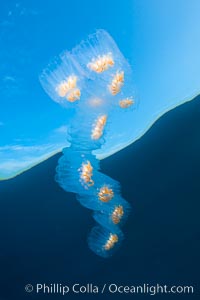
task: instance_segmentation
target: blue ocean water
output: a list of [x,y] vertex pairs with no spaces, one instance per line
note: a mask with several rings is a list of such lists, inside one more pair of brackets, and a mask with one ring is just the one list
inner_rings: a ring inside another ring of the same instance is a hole
[[[198,299],[199,293],[200,263],[199,259],[200,247],[200,221],[199,217],[200,199],[199,181],[200,177],[200,142],[199,138],[200,122],[199,116],[200,108],[200,96],[193,101],[185,104],[168,113],[159,120],[144,137],[132,145],[101,162],[102,171],[121,183],[123,197],[132,204],[133,211],[124,229],[126,238],[120,250],[111,258],[106,260],[95,255],[88,249],[86,241],[87,234],[94,223],[90,211],[82,207],[75,199],[74,194],[64,192],[54,181],[55,169],[59,154],[21,175],[8,181],[0,182],[1,203],[0,218],[0,299],[4,300],[19,299],[60,299],[65,298],[72,299],[76,298],[93,299],[125,299],[131,297],[137,299],[146,299],[148,295],[92,294],[69,294],[64,297],[60,295],[28,294],[24,291],[24,286],[28,283],[58,283],[69,284],[78,283],[82,284],[91,283],[98,285],[105,283],[114,283],[122,285],[162,284],[175,285],[194,285],[195,295],[175,295],[174,298],[193,299]],[[169,295],[158,295],[157,299],[169,299]]]
[[[116,283],[122,285],[153,284],[194,285],[195,295],[176,295],[185,299],[198,298],[200,264],[199,259],[200,247],[199,204],[200,154],[199,128],[200,97],[177,108],[160,119],[144,137],[132,145],[101,162],[103,172],[121,183],[123,197],[133,206],[133,211],[124,229],[126,238],[119,252],[109,260],[104,260],[94,255],[87,247],[86,238],[94,223],[90,212],[78,204],[74,195],[61,190],[54,180],[55,170],[59,155],[53,157],[16,178],[0,183],[0,300],[27,299],[64,298],[58,295],[27,294],[24,289],[25,284],[47,283],[80,284],[92,283],[99,285],[106,283]],[[138,122],[129,122],[122,131],[122,139],[108,145],[107,150],[115,151],[116,144],[121,148],[143,132],[143,123],[146,129],[165,111],[189,100],[199,93],[200,64],[199,5],[198,0],[194,0],[192,5],[187,1],[164,1],[150,0],[118,2],[111,0],[93,1],[95,0],[75,1],[56,0],[47,1],[19,1],[8,0],[0,3],[0,39],[1,43],[0,64],[0,178],[15,174],[45,158],[47,153],[51,154],[62,148],[66,140],[66,125],[68,121],[68,112],[51,101],[41,88],[38,78],[42,70],[50,59],[65,49],[71,49],[90,33],[99,28],[104,28],[112,35],[134,70],[134,78],[141,104],[140,109],[142,118],[138,117]],[[122,299],[129,297],[147,298],[146,295],[133,295],[105,294],[102,299],[117,298]],[[101,299],[102,295],[78,295],[68,294],[68,300],[77,297]],[[116,122],[121,129],[122,122]]]

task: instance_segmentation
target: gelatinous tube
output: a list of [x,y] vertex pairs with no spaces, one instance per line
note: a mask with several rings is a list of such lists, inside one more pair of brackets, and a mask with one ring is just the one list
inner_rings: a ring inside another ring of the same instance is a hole
[[[86,42],[83,42],[69,52],[64,52],[52,63],[44,70],[40,78],[42,84],[45,90],[53,100],[68,108],[73,108],[74,116],[70,123],[71,125],[68,132],[69,140],[72,145],[68,148],[63,149],[63,155],[59,160],[56,170],[56,180],[63,189],[67,191],[76,193],[78,201],[84,206],[94,211],[93,218],[99,225],[93,228],[88,238],[88,244],[90,249],[98,255],[105,257],[110,257],[119,247],[124,237],[121,228],[130,213],[130,204],[120,196],[120,186],[118,182],[100,172],[99,162],[93,154],[93,150],[98,150],[109,136],[109,124],[112,120],[115,110],[117,110],[118,105],[122,108],[130,107],[135,101],[132,79],[131,68],[108,33],[102,30],[98,30],[95,34],[91,35]],[[120,97],[122,91],[123,90],[123,99]],[[123,114],[123,109],[119,111]]]

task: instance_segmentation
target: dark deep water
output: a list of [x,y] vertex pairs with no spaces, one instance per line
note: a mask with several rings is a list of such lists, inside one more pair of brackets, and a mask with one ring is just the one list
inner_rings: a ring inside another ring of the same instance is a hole
[[[102,171],[121,183],[123,196],[133,205],[133,211],[124,229],[126,239],[121,248],[112,259],[106,260],[95,256],[88,248],[86,240],[87,235],[94,223],[90,211],[79,205],[73,194],[63,192],[54,181],[54,176],[58,155],[10,181],[0,182],[0,197],[1,201],[0,218],[0,300],[31,299],[71,299],[75,298],[96,299],[123,299],[130,298],[147,299],[148,295],[120,294],[107,295],[83,294],[74,295],[70,293],[63,297],[59,295],[28,294],[23,290],[26,284],[46,283],[81,284],[91,283],[95,284],[112,283],[123,285],[161,284],[176,285],[193,285],[195,289],[195,295],[172,295],[173,298],[193,299],[198,297],[200,274],[200,219],[199,215],[200,207],[200,96],[193,101],[185,104],[166,114],[148,131],[142,139],[102,162]],[[164,295],[158,294],[157,299],[171,299],[171,295]]]

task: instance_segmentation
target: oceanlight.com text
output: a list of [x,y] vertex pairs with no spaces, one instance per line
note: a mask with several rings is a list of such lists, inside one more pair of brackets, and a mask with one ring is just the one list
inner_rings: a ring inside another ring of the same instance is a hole
[[105,284],[107,283],[101,284],[95,284],[91,283],[83,284],[75,283],[70,285],[66,283],[67,284],[57,283],[38,283],[34,285],[30,284],[25,285],[25,290],[27,293],[44,294],[59,294],[64,296],[71,293],[78,294],[102,294],[106,293],[111,294],[147,294],[153,296],[159,294],[194,294],[194,287],[190,285],[163,285],[157,284],[153,285],[147,283],[139,285],[122,285],[113,283]]

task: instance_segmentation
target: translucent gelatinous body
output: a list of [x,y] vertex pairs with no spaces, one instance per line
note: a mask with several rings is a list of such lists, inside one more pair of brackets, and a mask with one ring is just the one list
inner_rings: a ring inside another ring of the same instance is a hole
[[93,228],[89,237],[88,238],[88,242],[90,249],[96,253],[98,255],[106,258],[112,256],[112,255],[119,247],[124,237],[122,232],[120,230],[116,231],[111,231],[98,226]]
[[100,226],[93,228],[89,236],[88,241],[90,249],[100,256],[107,257],[111,256],[121,243],[123,239],[123,235],[120,228],[124,223],[130,211],[130,205],[120,195],[120,184],[99,171],[99,162],[92,153],[93,150],[99,149],[109,135],[109,123],[112,122],[113,112],[118,109],[122,113],[119,107],[124,108],[132,107],[134,94],[131,68],[119,50],[112,38],[104,30],[99,30],[86,41],[77,46],[70,52],[63,52],[55,62],[49,65],[43,72],[41,76],[41,82],[44,88],[51,98],[68,109],[72,108],[75,112],[68,131],[69,139],[71,147],[63,150],[63,155],[60,159],[56,171],[56,180],[64,190],[77,193],[77,200],[84,206],[94,211],[93,217]]

